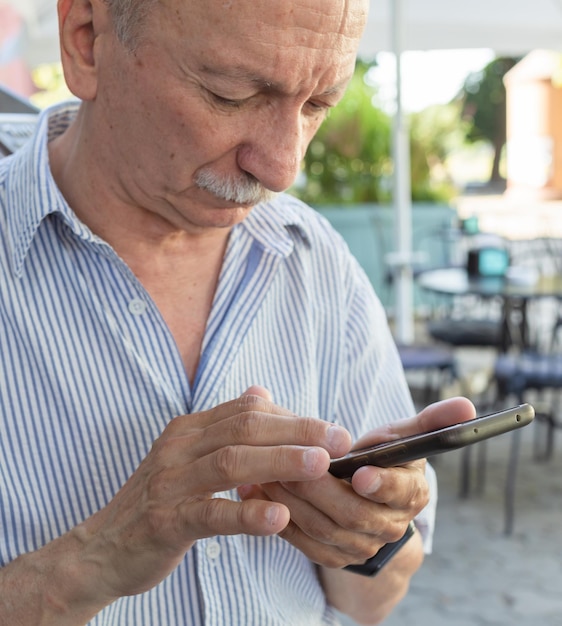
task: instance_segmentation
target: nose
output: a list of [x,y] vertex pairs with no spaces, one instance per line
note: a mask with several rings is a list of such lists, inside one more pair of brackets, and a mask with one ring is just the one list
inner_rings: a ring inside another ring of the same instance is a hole
[[240,147],[237,153],[237,162],[239,167],[255,177],[263,186],[272,191],[279,192],[289,188],[297,177],[309,140],[305,135],[303,120],[300,111],[292,113],[284,112],[276,116],[266,117],[262,120],[253,120],[252,127],[248,132],[247,139]]

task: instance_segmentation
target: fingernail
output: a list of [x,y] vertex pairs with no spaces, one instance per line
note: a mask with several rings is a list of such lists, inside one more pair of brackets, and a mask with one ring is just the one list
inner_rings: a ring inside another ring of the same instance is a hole
[[266,512],[266,518],[268,522],[271,526],[275,526],[277,524],[279,517],[279,507],[275,506],[269,506]]
[[238,492],[241,499],[243,499],[247,497],[251,492],[253,488],[253,484],[244,484],[238,486]]
[[305,467],[309,472],[313,473],[317,468],[319,463],[320,455],[320,450],[314,448],[310,448],[305,451],[303,455],[303,459]]
[[346,430],[340,426],[334,425],[328,428],[326,435],[326,440],[328,445],[333,449],[337,450],[348,443],[349,436]]
[[367,486],[366,490],[365,490],[367,494],[375,494],[378,490],[382,484],[382,478],[380,475],[376,475],[370,482]]
[[241,396],[256,395],[271,402],[272,400],[272,396],[271,392],[267,389],[258,385],[251,385]]

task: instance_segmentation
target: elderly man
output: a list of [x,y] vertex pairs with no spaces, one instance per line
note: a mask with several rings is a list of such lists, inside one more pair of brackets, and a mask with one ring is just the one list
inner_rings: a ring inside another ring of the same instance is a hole
[[[397,469],[360,468],[349,483],[327,473],[330,458],[346,454],[361,435],[363,443],[428,429],[474,416],[472,404],[461,399],[430,407],[416,418],[380,303],[340,237],[315,212],[281,192],[292,183],[309,142],[328,111],[341,97],[353,72],[356,49],[366,20],[367,0],[59,0],[61,51],[66,80],[80,102],[58,106],[42,114],[36,136],[17,154],[0,162],[0,624],[132,626],[206,624],[335,624],[338,609],[365,623],[379,622],[403,595],[423,556],[422,533],[430,542],[432,513],[423,460]],[[344,569],[372,558],[384,544],[399,539],[415,516],[418,529],[375,578]]]

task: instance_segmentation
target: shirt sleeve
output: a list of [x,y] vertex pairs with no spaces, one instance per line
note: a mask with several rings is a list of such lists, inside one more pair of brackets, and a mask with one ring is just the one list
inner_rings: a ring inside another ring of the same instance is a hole
[[434,468],[427,462],[426,469],[426,478],[429,486],[430,494],[430,499],[427,505],[418,515],[414,521],[416,526],[423,540],[424,554],[431,554],[433,547],[433,538],[435,527],[437,499],[438,497],[438,487],[437,480]]
[[[346,337],[347,373],[338,398],[338,418],[350,431],[355,439],[371,429],[416,413],[397,349],[388,324],[386,313],[362,269],[357,266],[354,278],[350,282],[353,287],[350,294]],[[415,523],[423,539],[425,553],[431,553],[437,502],[437,482],[434,469],[427,463],[426,476],[430,490],[430,502],[417,517]]]

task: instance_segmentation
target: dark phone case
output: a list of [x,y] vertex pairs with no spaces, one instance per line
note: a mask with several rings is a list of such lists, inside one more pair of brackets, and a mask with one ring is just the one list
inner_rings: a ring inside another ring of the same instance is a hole
[[375,446],[354,451],[347,456],[331,461],[329,472],[339,478],[350,478],[356,470],[364,465],[375,465],[381,467],[390,467],[407,463],[415,460],[469,445],[527,425],[533,420],[535,413],[532,405],[525,404],[434,431],[379,444]]

